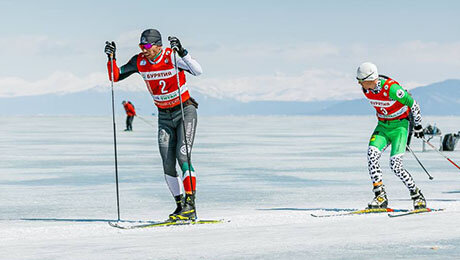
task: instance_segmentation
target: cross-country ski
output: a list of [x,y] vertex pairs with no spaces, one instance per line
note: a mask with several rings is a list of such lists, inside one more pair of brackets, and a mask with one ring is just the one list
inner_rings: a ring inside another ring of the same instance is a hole
[[366,209],[359,210],[348,212],[337,213],[327,214],[311,214],[311,216],[316,217],[328,217],[347,216],[357,215],[370,214],[386,213],[391,212],[405,212],[410,211],[405,209],[400,209],[384,208],[370,209],[366,208]]
[[220,220],[200,220],[196,219],[198,220],[187,220],[169,221],[171,220],[152,222],[142,222],[136,223],[120,221],[114,222],[111,221],[107,223],[113,227],[121,229],[127,229],[148,228],[163,227],[180,226],[189,225],[212,224],[217,224],[221,223],[230,222],[222,219]]

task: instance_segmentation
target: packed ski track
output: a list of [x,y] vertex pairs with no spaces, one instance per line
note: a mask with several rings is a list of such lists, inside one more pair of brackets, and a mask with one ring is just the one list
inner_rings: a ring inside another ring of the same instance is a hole
[[[193,160],[197,173],[197,212],[200,219],[224,219],[231,222],[214,224],[160,227],[125,230],[112,227],[107,222],[117,220],[111,117],[38,117],[5,118],[1,132],[0,187],[0,259],[284,259],[288,258],[393,259],[454,259],[460,255],[460,230],[458,226],[460,215],[460,171],[428,146],[423,153],[421,141],[413,139],[411,147],[435,180],[430,180],[409,152],[405,154],[404,164],[424,193],[429,207],[446,210],[392,218],[385,213],[317,218],[310,216],[353,211],[364,208],[373,196],[366,160],[367,143],[376,123],[374,117],[323,117],[289,116],[199,117]],[[162,221],[174,210],[174,202],[165,183],[156,138],[156,117],[145,117],[151,125],[135,118],[132,132],[123,132],[124,118],[117,118],[119,161],[121,219],[129,221]],[[388,167],[389,154],[387,150],[380,159],[390,207],[397,209],[412,209],[412,204],[407,189]],[[424,116],[424,123],[435,123],[444,133],[457,132],[460,127],[460,117],[436,117]],[[445,152],[454,162],[460,162],[460,146],[453,152]],[[439,136],[430,141],[439,146]]]

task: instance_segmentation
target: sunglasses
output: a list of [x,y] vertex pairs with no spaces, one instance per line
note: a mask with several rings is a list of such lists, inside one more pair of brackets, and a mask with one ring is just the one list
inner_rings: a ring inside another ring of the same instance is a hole
[[145,50],[151,49],[154,45],[155,44],[148,43],[146,44],[139,44],[140,48],[143,49],[147,49]]

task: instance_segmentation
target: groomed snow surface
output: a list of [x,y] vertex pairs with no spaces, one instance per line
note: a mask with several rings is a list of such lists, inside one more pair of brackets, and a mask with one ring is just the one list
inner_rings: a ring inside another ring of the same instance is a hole
[[[324,218],[313,218],[310,213],[325,214],[334,209],[356,209],[365,207],[372,197],[371,182],[367,172],[366,152],[368,140],[376,123],[375,117],[307,117],[297,116],[199,117],[196,142],[193,153],[193,160],[198,176],[197,212],[201,219],[228,219],[231,223],[208,225],[154,228],[150,229],[122,230],[108,226],[107,221],[117,219],[112,127],[111,117],[3,117],[0,133],[0,259],[292,259],[454,259],[460,256],[460,171],[429,147],[422,153],[421,141],[413,140],[413,149],[435,179],[430,181],[409,152],[405,157],[405,164],[428,200],[428,207],[447,209],[443,211],[391,219],[385,214]],[[121,218],[125,220],[163,220],[176,207],[165,183],[157,143],[156,117],[145,117],[154,127],[136,117],[133,132],[124,132],[124,117],[117,118],[117,128]],[[381,160],[391,208],[412,208],[409,193],[400,180],[389,171],[389,150]],[[460,117],[424,117],[425,123],[435,123],[445,133],[460,131]],[[460,160],[460,144],[456,151],[444,153],[459,164]],[[439,137],[431,141],[439,146]]]

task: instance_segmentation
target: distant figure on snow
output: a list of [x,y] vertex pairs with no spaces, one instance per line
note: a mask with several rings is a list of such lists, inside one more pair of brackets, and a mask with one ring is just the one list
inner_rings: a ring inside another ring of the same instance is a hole
[[123,105],[127,115],[126,122],[126,129],[123,131],[132,131],[132,124],[134,117],[136,114],[134,106],[130,101],[123,101],[122,104]]

